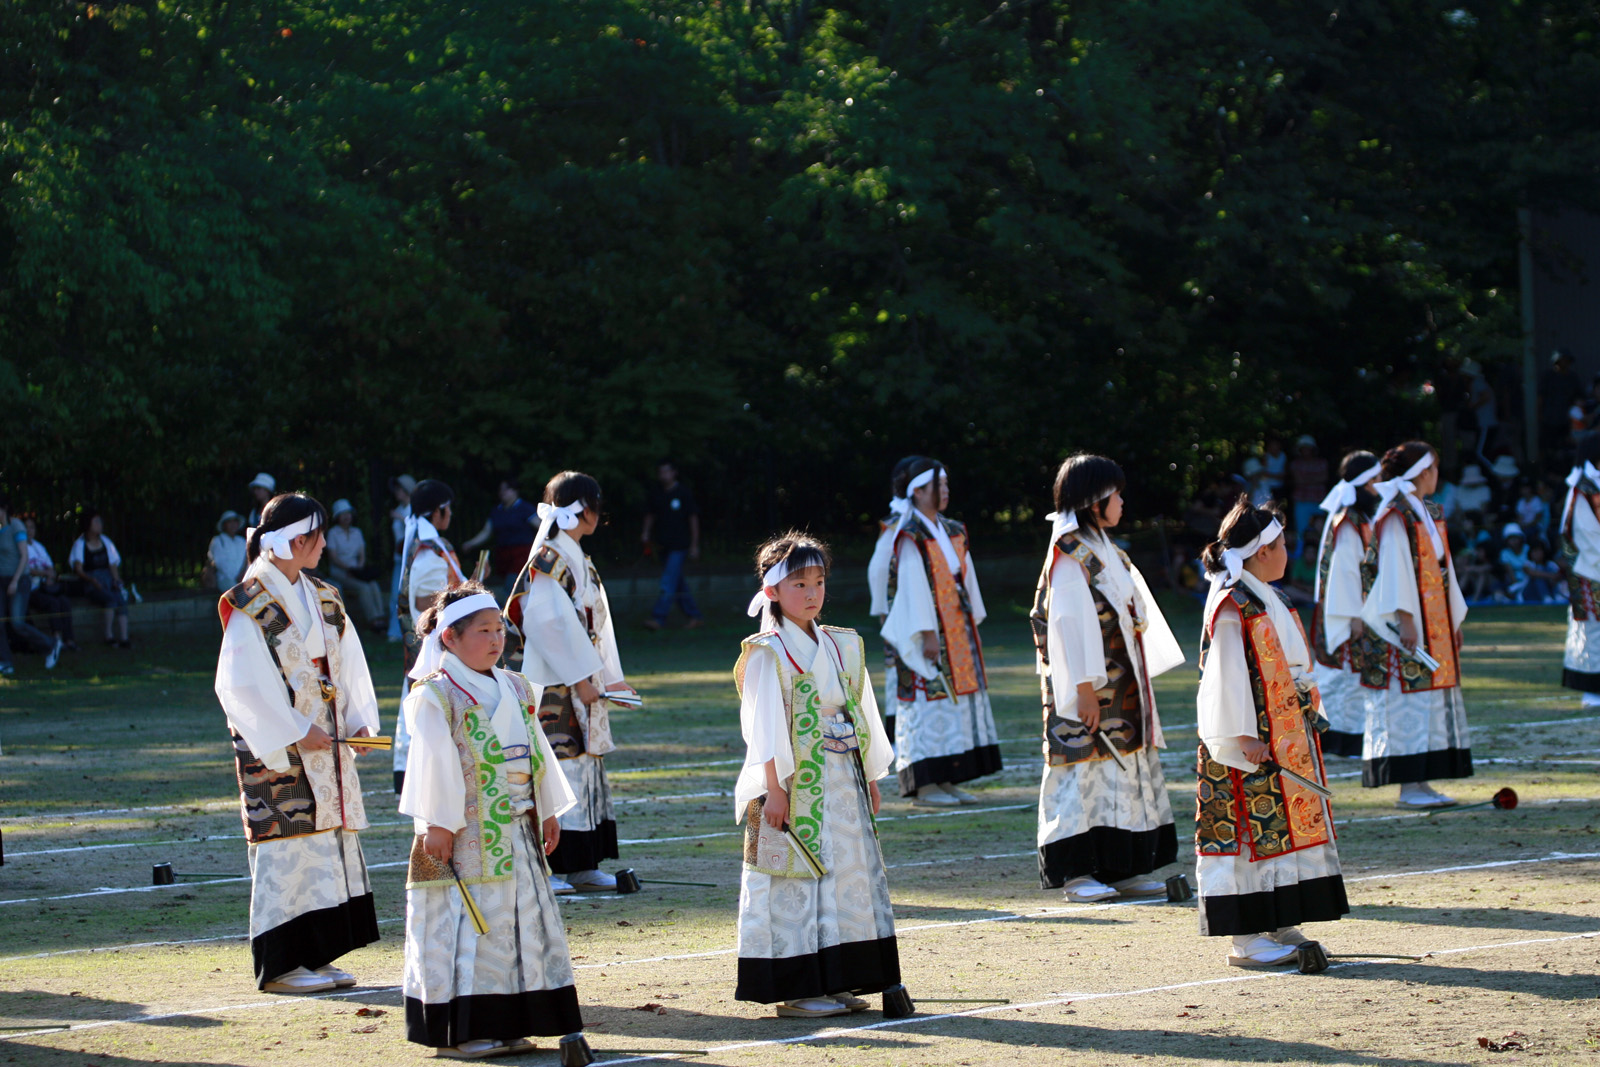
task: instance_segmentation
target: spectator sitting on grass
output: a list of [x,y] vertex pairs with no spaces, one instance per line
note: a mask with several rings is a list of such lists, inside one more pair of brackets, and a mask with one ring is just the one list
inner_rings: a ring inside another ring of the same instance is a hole
[[1567,599],[1560,568],[1547,559],[1547,552],[1542,544],[1529,545],[1529,561],[1527,567],[1529,583],[1524,599],[1529,602],[1542,602],[1548,604],[1564,603]]
[[1525,600],[1530,581],[1527,571],[1530,560],[1529,551],[1522,529],[1515,523],[1508,523],[1502,530],[1503,545],[1499,555],[1500,562],[1505,571],[1506,591],[1513,600]]
[[347,499],[339,499],[332,505],[333,526],[326,535],[325,551],[329,561],[329,575],[333,583],[340,588],[348,610],[374,630],[384,630],[387,625],[386,603],[382,587],[377,580],[377,570],[366,562],[366,547],[363,532],[354,526],[354,509]]
[[1518,496],[1513,507],[1514,518],[1523,531],[1526,540],[1529,545],[1544,543],[1550,517],[1549,506],[1538,494],[1536,486],[1531,479],[1524,479],[1519,483]]
[[27,545],[29,574],[32,584],[29,600],[29,608],[40,621],[55,633],[55,647],[46,659],[46,669],[53,667],[62,649],[74,651],[79,649],[74,635],[71,605],[60,583],[52,558],[45,547],[37,540],[36,521],[31,517],[26,517],[24,524],[28,539]]
[[1460,558],[1458,574],[1464,596],[1469,603],[1475,603],[1505,598],[1500,592],[1489,550],[1483,543],[1469,545]]
[[247,564],[247,542],[241,532],[242,518],[236,511],[228,510],[222,514],[216,526],[217,533],[208,545],[206,569],[203,575],[210,575],[210,582],[205,587],[225,592],[240,582]]
[[[126,649],[131,647],[127,609],[128,597],[120,576],[121,557],[111,539],[103,534],[103,521],[98,511],[91,509],[83,515],[81,522],[82,535],[71,546],[68,562],[84,584],[85,594],[91,602],[104,608],[105,644]],[[117,630],[113,636],[113,622]]]

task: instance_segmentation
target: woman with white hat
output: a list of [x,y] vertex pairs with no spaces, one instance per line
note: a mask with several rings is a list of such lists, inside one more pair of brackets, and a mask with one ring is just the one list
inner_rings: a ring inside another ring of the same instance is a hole
[[246,539],[240,532],[243,519],[236,511],[226,510],[219,519],[216,525],[217,532],[208,546],[207,561],[212,574],[213,587],[223,591],[241,581],[248,562]]
[[267,472],[261,472],[247,485],[254,499],[246,524],[252,528],[259,526],[261,521],[263,508],[276,492],[275,478]]
[[563,471],[549,481],[538,509],[541,523],[518,586],[526,578],[525,592],[518,601],[524,646],[522,673],[544,688],[539,718],[578,803],[560,817],[560,843],[548,856],[555,891],[615,889],[616,877],[598,869],[602,860],[619,858],[616,823],[603,757],[615,749],[609,722],[609,701],[634,692],[624,679],[608,600],[599,574],[580,542],[600,524],[601,490],[595,478],[577,471]]
[[310,574],[323,552],[327,519],[322,504],[302,494],[283,494],[266,503],[261,524],[248,532],[250,563],[243,580],[220,598],[219,612],[224,631],[214,687],[231,729],[252,879],[249,932],[257,987],[269,992],[307,994],[356,985],[356,978],[333,963],[351,950],[379,940],[372,890],[358,833],[368,827],[353,748],[339,740],[377,734],[380,713],[362,648],[336,589]]
[[1431,779],[1469,777],[1473,772],[1460,669],[1461,626],[1468,610],[1453,567],[1446,527],[1436,505],[1425,500],[1438,484],[1437,454],[1427,442],[1411,441],[1389,450],[1382,459],[1382,481],[1374,485],[1380,497],[1366,564],[1376,570],[1360,616],[1368,632],[1387,644],[1362,673],[1366,699],[1366,725],[1363,754],[1363,786],[1400,785],[1399,807],[1411,810],[1453,806],[1457,801],[1433,789]]
[[368,565],[365,539],[361,530],[354,526],[354,510],[349,500],[341,498],[332,507],[333,526],[328,532],[327,552],[330,559],[329,574],[348,602],[352,602],[360,618],[371,628],[381,630],[387,623],[383,589],[376,580],[376,570]]

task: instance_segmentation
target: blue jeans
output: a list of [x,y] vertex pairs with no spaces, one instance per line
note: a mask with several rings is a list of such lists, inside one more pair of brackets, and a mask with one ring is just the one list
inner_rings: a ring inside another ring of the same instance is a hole
[[390,607],[387,636],[390,641],[399,641],[403,637],[398,617],[398,605],[399,585],[402,571],[401,558],[398,554],[394,558],[394,564],[391,584]]
[[100,607],[113,610],[115,615],[127,616],[128,599],[124,586],[115,584],[110,569],[98,569],[87,573],[100,584],[97,588],[94,584],[85,584],[84,594],[92,603]]
[[674,598],[685,615],[692,619],[701,618],[701,613],[692,596],[684,575],[685,564],[688,554],[686,550],[671,550],[666,553],[665,565],[660,584],[660,593],[651,613],[656,622],[664,622],[669,615]]
[[[31,577],[25,574],[18,582],[16,592],[6,597],[7,619],[11,632],[10,637],[27,652],[47,652],[53,647],[53,640],[26,621],[31,590]],[[0,662],[11,663],[10,644],[4,634],[4,625],[0,623]],[[0,594],[4,594],[4,588],[0,585]]]

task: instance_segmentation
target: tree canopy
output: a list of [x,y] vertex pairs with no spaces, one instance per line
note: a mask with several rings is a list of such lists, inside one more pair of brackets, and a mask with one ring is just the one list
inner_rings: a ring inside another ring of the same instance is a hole
[[539,480],[566,466],[590,470],[624,500],[665,453],[692,471],[725,530],[752,539],[779,522],[853,531],[883,506],[889,464],[915,450],[950,462],[964,514],[997,530],[1038,517],[1055,463],[1080,448],[1119,457],[1151,514],[1272,430],[1380,449],[1433,417],[1421,386],[1445,355],[1517,356],[1517,208],[1595,205],[1600,195],[1600,6],[1591,2],[1192,0],[273,0],[3,1],[0,25],[0,482],[119,485],[145,503],[212,496],[239,469],[415,471],[488,483],[504,471]]

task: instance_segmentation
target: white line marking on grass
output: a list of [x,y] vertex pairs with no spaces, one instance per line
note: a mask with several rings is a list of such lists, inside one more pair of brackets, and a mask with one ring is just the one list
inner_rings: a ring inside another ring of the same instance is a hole
[[[1278,979],[1298,975],[1297,971],[1287,969],[1282,971],[1223,977],[1130,990],[1100,993],[1080,993],[1026,1003],[995,1005],[933,1015],[921,1015],[788,1037],[727,1044],[706,1048],[706,1054],[716,1055],[739,1050],[825,1041],[878,1030],[992,1014],[1062,1006],[1078,1002],[1120,999],[1208,986]],[[1596,938],[1600,930],[1577,934],[1479,945],[1429,952],[1430,957]],[[596,1060],[613,1067],[626,1064],[686,1059],[687,1053],[664,1054]],[[1333,964],[1329,970],[1380,965],[1386,961],[1349,961]],[[604,1057],[605,1049],[595,1049],[597,1056]]]

